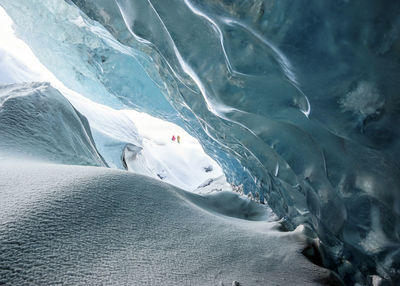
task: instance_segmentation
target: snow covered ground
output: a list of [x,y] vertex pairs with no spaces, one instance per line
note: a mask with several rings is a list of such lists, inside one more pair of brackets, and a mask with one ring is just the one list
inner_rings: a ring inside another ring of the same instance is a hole
[[[226,180],[221,169],[216,162],[211,159],[204,151],[198,141],[187,133],[184,129],[172,123],[155,118],[147,114],[137,112],[133,110],[125,110],[124,113],[135,122],[138,132],[142,138],[142,143],[143,149],[138,155],[136,160],[127,162],[130,170],[137,173],[157,178],[154,175],[161,177],[164,181],[189,191],[193,191],[200,185],[208,179],[223,176],[224,180],[222,183],[226,183]],[[180,143],[171,140],[172,136],[180,136]]]
[[300,253],[306,242],[301,226],[295,232],[280,232],[276,222],[267,222],[263,206],[244,199],[233,192],[221,192],[208,196],[200,196],[147,177],[123,171],[97,167],[40,164],[27,162],[8,162],[2,161],[0,167],[0,284],[9,285],[53,285],[58,284],[79,285],[231,285],[234,280],[244,286],[255,285],[324,285],[329,278],[330,272],[311,263]]

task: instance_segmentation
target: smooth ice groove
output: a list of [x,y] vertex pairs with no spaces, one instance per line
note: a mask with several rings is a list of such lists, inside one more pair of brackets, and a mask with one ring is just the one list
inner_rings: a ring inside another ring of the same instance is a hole
[[[126,0],[14,1],[0,0],[16,25],[17,34],[28,43],[43,63],[66,85],[97,102],[114,107],[135,108],[175,122],[199,139],[205,149],[223,168],[226,176],[232,183],[243,183],[245,190],[266,198],[276,214],[284,219],[289,229],[303,223],[320,246],[322,263],[337,272],[346,284],[365,283],[372,280],[395,284],[400,282],[400,108],[399,92],[400,88],[400,3],[396,1],[305,1],[179,0]],[[93,129],[95,142],[103,142]]]

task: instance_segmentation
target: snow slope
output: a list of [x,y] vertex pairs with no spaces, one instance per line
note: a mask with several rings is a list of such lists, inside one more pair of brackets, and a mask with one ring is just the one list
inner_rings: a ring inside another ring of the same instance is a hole
[[300,228],[293,232],[280,232],[276,222],[267,222],[263,207],[258,204],[244,200],[232,192],[211,196],[199,196],[147,177],[123,171],[83,166],[52,165],[23,162],[3,162],[0,166],[0,284],[9,285],[37,284],[104,285],[231,285],[235,279],[242,285],[318,285],[327,283],[329,271],[312,264],[300,252],[305,245],[305,239]]
[[[192,191],[208,179],[223,176],[226,183],[226,180],[221,169],[216,162],[206,155],[199,142],[180,127],[172,123],[155,118],[147,114],[138,112],[131,110],[124,110],[124,113],[135,123],[143,143],[143,149],[134,161],[128,161],[128,169],[136,173],[150,176],[155,178],[160,177],[165,181],[181,188]],[[172,136],[176,137],[180,134],[181,140],[179,144],[176,140],[172,142]]]
[[101,166],[107,166],[96,148],[87,119],[74,109],[72,105],[55,89],[47,83],[25,83],[0,86],[0,158],[16,158],[42,160],[56,163]]

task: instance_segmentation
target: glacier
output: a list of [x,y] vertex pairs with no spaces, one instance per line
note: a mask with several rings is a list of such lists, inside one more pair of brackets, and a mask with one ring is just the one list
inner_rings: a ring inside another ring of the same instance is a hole
[[[314,244],[313,250],[306,254],[322,265],[337,272],[345,284],[365,283],[375,280],[394,285],[400,282],[400,227],[399,106],[400,4],[395,1],[268,1],[255,0],[251,1],[194,1],[78,0],[58,1],[50,0],[14,1],[0,0],[0,4],[13,19],[17,35],[29,45],[40,60],[64,85],[93,101],[117,109],[135,109],[178,124],[200,141],[206,151],[222,168],[229,182],[243,185],[245,191],[266,200],[288,230],[303,225]],[[110,137],[103,123],[80,110],[88,118],[97,148],[89,149],[90,156],[101,157],[110,165],[121,168],[120,158],[128,140]],[[107,148],[109,142],[118,142],[118,148]],[[115,126],[125,120],[118,117]],[[80,124],[85,125],[84,120],[78,115]],[[10,91],[10,85],[1,89]],[[80,114],[70,108],[71,114]]]

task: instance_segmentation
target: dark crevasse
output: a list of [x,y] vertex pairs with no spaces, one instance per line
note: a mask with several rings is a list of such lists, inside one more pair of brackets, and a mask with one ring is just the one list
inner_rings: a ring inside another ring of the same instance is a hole
[[[337,271],[346,283],[365,282],[369,275],[377,274],[393,284],[399,283],[400,183],[399,154],[400,116],[400,1],[285,1],[171,0],[167,1],[105,0],[69,0],[89,17],[107,29],[110,34],[101,34],[97,37],[114,37],[123,46],[139,53],[135,55],[117,49],[107,41],[95,48],[92,41],[74,39],[77,56],[86,55],[84,63],[94,75],[81,74],[78,79],[85,88],[101,85],[112,95],[124,98],[124,103],[168,119],[179,113],[179,123],[199,138],[206,149],[224,168],[229,179],[244,181],[247,190],[265,197],[277,215],[284,218],[289,229],[303,223],[315,234],[324,265]],[[119,88],[134,81],[138,72],[129,75],[128,61],[135,57],[155,85],[146,91],[143,101]],[[25,22],[17,19],[32,17],[35,12],[17,12],[18,8],[35,4],[17,4],[0,1],[20,28]],[[40,44],[20,29],[19,32],[37,52]],[[37,55],[63,80],[69,76],[56,71],[56,65]],[[71,38],[53,39],[58,44]],[[57,7],[50,7],[48,14],[55,13]],[[160,90],[170,103],[163,102]],[[122,66],[113,69],[109,62]],[[51,6],[45,0],[43,6]]]

